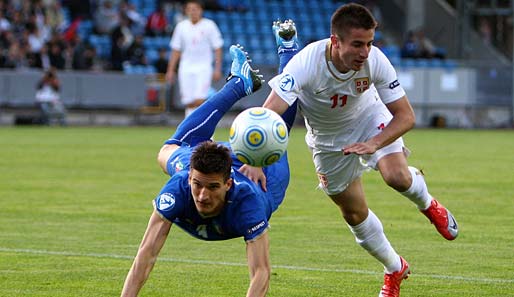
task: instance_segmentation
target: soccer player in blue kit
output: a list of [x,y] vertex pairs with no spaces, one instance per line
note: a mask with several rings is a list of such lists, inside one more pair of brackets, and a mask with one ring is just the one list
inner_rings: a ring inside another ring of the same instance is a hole
[[[243,237],[246,242],[247,259],[250,277],[250,284],[246,296],[264,296],[268,290],[271,266],[269,257],[268,220],[283,200],[289,181],[289,167],[286,153],[279,161],[263,169],[267,181],[266,185],[259,185],[237,170],[243,165],[231,152],[228,143],[217,143],[210,140],[219,121],[235,102],[259,89],[262,83],[261,76],[250,67],[247,57],[240,47],[232,45],[230,51],[233,60],[230,75],[225,86],[185,119],[178,127],[174,135],[165,142],[158,155],[159,166],[171,177],[154,200],[154,209],[136,256],[125,281],[121,296],[137,296],[149,275],[168,236],[171,226],[175,224],[194,237],[207,241],[222,240]],[[282,115],[290,130],[296,113],[296,108],[292,108]]]

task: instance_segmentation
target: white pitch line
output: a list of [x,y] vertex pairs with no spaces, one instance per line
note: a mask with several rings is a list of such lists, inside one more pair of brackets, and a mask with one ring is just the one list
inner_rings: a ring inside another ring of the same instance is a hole
[[[53,251],[29,249],[15,249],[0,247],[0,252],[20,253],[46,255],[63,256],[70,256],[85,257],[100,258],[125,259],[132,260],[135,256],[130,256],[114,254],[100,253],[81,253],[65,251]],[[417,274],[417,273],[412,276],[423,278],[431,278],[471,282],[479,282],[492,284],[505,283],[514,283],[514,279],[486,278],[480,278],[450,275],[422,274]],[[380,275],[383,273],[378,273],[375,271],[360,270],[352,269],[334,269],[320,268],[285,265],[272,265],[272,268],[277,268],[290,270],[303,271],[328,272],[336,272],[360,274],[375,275]],[[160,257],[157,261],[193,264],[218,265],[227,266],[247,267],[247,263],[240,263],[219,261],[199,260],[183,259]]]

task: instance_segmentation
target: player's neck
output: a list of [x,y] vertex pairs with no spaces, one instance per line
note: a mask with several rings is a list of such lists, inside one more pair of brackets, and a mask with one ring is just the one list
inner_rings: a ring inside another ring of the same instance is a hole
[[331,42],[329,41],[327,45],[327,49],[326,50],[328,54],[326,57],[327,61],[332,63],[326,63],[328,64],[332,64],[335,69],[336,70],[340,73],[342,74],[346,74],[352,69],[348,67],[344,66],[344,64],[340,60],[337,55],[334,54],[335,49],[333,47]]
[[355,71],[349,72],[353,69],[348,68],[347,70],[343,67],[337,67],[336,64],[337,62],[337,65],[344,65],[343,63],[339,62],[333,60],[332,57],[336,57],[337,59],[337,55],[333,55],[331,42],[329,41],[327,45],[325,56],[326,65],[328,70],[332,76],[334,78],[339,81],[344,82],[345,82],[353,77],[356,73]]
[[190,20],[193,25],[195,25],[200,22],[200,20],[203,18],[197,18],[193,19],[191,18]]
[[330,53],[332,63],[335,68],[338,72],[342,74],[346,74],[353,69],[350,68],[345,66],[343,62],[338,59],[337,55],[332,55],[332,49]]

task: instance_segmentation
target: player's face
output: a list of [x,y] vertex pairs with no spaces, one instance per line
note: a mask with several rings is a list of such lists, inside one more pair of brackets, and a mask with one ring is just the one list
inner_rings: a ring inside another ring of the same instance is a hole
[[331,35],[331,40],[332,46],[331,57],[335,67],[342,73],[345,73],[351,70],[358,71],[361,69],[369,55],[374,37],[374,29],[367,30],[363,29],[352,28],[346,32],[344,38],[335,35]]
[[213,173],[211,174],[205,174],[193,169],[191,169],[189,177],[189,182],[191,186],[191,191],[197,211],[203,216],[207,217],[214,216],[220,213],[225,204],[225,199],[227,191],[229,190],[232,184],[232,178],[225,181],[222,174]]
[[185,14],[190,18],[191,22],[195,23],[199,21],[201,19],[203,11],[202,7],[196,3],[188,3],[185,8]]

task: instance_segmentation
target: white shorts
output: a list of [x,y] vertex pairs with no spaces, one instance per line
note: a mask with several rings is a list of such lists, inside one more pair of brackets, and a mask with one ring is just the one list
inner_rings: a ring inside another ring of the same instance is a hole
[[189,67],[186,65],[184,65],[179,68],[178,75],[178,81],[180,89],[181,103],[185,105],[192,103],[197,99],[206,99],[208,95],[212,82],[213,69],[209,64],[204,67]]
[[[408,151],[404,146],[403,139],[400,137],[390,144],[378,150],[373,155],[365,155],[359,156],[354,154],[344,155],[342,149],[338,151],[328,151],[310,147],[316,171],[319,181],[319,187],[324,190],[327,195],[334,195],[343,192],[348,186],[352,182],[366,171],[372,169],[377,170],[377,164],[380,159],[385,156],[392,153],[406,153],[408,156]],[[347,144],[358,142],[363,142],[371,138],[381,132],[380,126],[383,122],[386,126],[389,122],[390,116],[378,113],[366,121],[360,120],[358,127],[362,127],[353,132],[351,136],[351,141]]]

